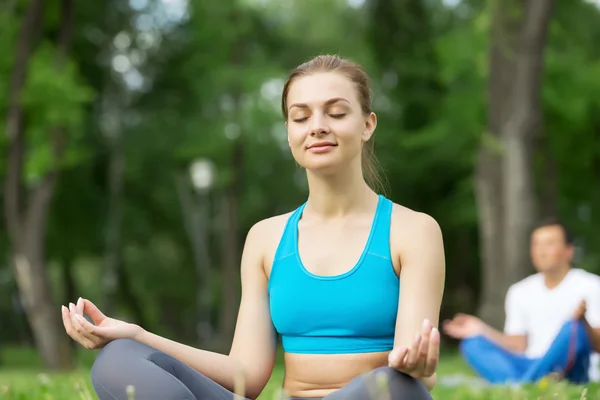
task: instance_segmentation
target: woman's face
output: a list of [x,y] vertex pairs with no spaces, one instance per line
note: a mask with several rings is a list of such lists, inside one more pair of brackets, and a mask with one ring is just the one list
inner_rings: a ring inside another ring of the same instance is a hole
[[297,78],[291,85],[288,94],[288,119],[286,123],[290,148],[297,163],[309,171],[334,172],[342,167],[360,159],[363,143],[369,140],[376,126],[376,116],[372,113],[366,117],[362,111],[357,92],[353,82],[340,73],[323,72]]

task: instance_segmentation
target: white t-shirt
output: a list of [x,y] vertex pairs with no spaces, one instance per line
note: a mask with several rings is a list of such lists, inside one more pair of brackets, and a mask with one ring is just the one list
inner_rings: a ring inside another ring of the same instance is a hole
[[[525,354],[530,357],[540,357],[545,354],[564,323],[571,318],[582,299],[586,299],[586,318],[592,327],[600,328],[600,276],[588,272],[582,269],[571,269],[560,284],[551,290],[545,286],[543,274],[539,273],[530,276],[512,285],[507,292],[505,304],[506,319],[504,330],[507,335],[527,335],[528,345]],[[598,368],[599,355],[595,354],[591,358],[590,379],[595,380],[600,379],[600,372]]]

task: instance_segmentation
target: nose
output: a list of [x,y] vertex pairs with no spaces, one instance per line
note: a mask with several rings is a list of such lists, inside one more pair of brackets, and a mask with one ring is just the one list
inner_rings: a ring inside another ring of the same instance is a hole
[[325,117],[318,113],[314,113],[311,119],[310,128],[310,135],[313,136],[328,134],[330,130],[329,126]]

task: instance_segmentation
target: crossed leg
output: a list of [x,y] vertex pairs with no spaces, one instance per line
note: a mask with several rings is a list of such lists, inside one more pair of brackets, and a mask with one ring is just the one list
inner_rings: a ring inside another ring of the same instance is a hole
[[[127,339],[120,339],[110,343],[101,350],[96,359],[91,371],[92,384],[100,400],[128,400],[127,387],[134,386],[136,400],[233,400],[233,393],[195,370],[168,355],[142,343]],[[390,400],[432,400],[431,396],[425,386],[420,381],[401,373],[390,367],[381,367],[354,379],[346,386],[321,400],[364,400],[384,398]],[[380,397],[378,379],[382,377],[389,394],[387,397]]]

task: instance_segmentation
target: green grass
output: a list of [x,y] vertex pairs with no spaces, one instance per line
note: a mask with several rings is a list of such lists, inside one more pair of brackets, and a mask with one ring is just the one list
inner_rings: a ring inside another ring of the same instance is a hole
[[[48,374],[44,372],[34,351],[18,349],[5,349],[1,357],[4,367],[0,369],[0,399],[4,400],[86,400],[96,399],[87,373],[95,352],[80,352],[78,364],[82,366],[72,373]],[[472,399],[493,400],[511,400],[548,399],[561,400],[600,399],[600,385],[592,385],[586,388],[557,383],[546,380],[539,384],[519,389],[503,387],[491,389],[478,389],[466,387],[451,388],[440,386],[436,387],[432,393],[435,400],[468,400]],[[459,357],[453,354],[443,355],[438,372],[439,377],[457,374],[472,374]],[[276,368],[270,381],[259,400],[271,400],[280,387],[283,377],[283,369],[280,364]]]

